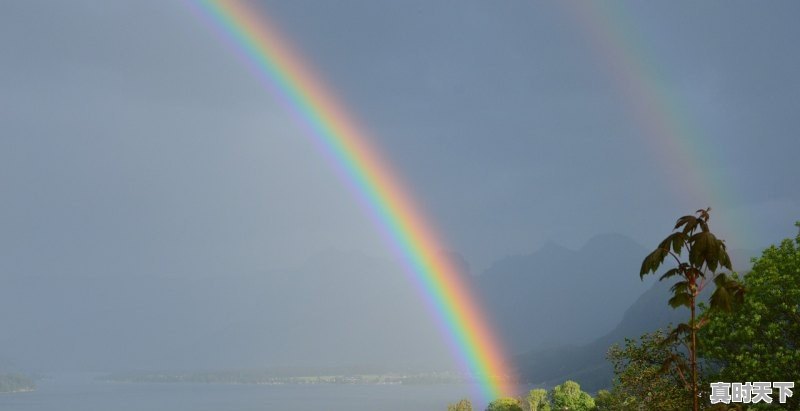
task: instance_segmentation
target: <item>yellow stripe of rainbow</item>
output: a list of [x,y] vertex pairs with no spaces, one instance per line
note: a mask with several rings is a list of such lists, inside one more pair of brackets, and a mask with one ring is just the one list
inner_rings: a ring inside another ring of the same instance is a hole
[[481,393],[485,401],[510,393],[510,374],[504,352],[489,325],[485,315],[471,291],[451,262],[442,254],[439,240],[393,171],[370,143],[367,137],[352,119],[343,105],[330,93],[265,16],[239,0],[195,0],[200,9],[245,56],[259,76],[278,91],[304,123],[312,130],[313,137],[328,150],[375,215],[390,239],[403,255],[417,284],[433,309],[450,340],[451,347],[472,375],[480,381]]

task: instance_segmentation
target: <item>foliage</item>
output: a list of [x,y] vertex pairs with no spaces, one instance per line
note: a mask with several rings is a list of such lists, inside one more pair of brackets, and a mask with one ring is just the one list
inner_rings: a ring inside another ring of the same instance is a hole
[[687,390],[677,368],[663,369],[663,364],[670,358],[678,357],[685,362],[685,354],[679,350],[677,343],[666,340],[667,332],[659,330],[641,336],[638,340],[626,339],[623,347],[616,344],[610,348],[607,357],[613,366],[615,374],[614,384],[611,391],[599,391],[596,401],[597,410],[685,410],[690,402],[691,391]]
[[709,311],[730,311],[734,305],[742,302],[745,290],[735,278],[716,270],[724,268],[732,270],[731,264],[724,241],[717,238],[709,229],[710,208],[697,211],[698,216],[687,215],[678,219],[672,233],[663,240],[654,251],[644,259],[640,272],[640,277],[651,273],[655,273],[669,256],[676,263],[675,267],[669,269],[660,277],[658,281],[677,276],[678,280],[671,289],[673,295],[668,304],[674,308],[685,306],[690,310],[690,320],[675,327],[667,338],[670,343],[681,342],[686,346],[689,356],[689,364],[678,355],[671,355],[664,361],[663,370],[674,368],[693,394],[693,410],[699,410],[699,390],[697,352],[697,333],[705,324],[704,320],[698,321],[696,316],[698,297],[705,287],[713,281],[715,289],[709,300]]
[[566,381],[566,382],[553,388],[552,393],[553,410],[588,411],[593,410],[595,406],[594,399],[587,393],[582,391],[579,384],[573,381]]
[[624,410],[622,404],[616,396],[607,390],[599,390],[595,399],[595,411],[609,411]]
[[525,398],[524,402],[527,406],[527,410],[534,411],[551,411],[551,408],[549,400],[547,391],[543,389],[532,389]]
[[487,407],[486,411],[523,411],[520,403],[518,399],[514,398],[507,397],[494,400]]
[[[744,283],[748,293],[743,305],[730,313],[709,312],[709,324],[701,335],[704,341],[700,348],[703,356],[718,370],[713,377],[716,381],[738,382],[757,381],[795,381],[795,387],[800,387],[800,309],[800,233],[794,240],[786,239],[776,246],[772,246],[763,251],[762,256],[754,261],[753,270],[744,276]],[[784,407],[788,409],[800,409],[800,397],[795,389],[795,394]]]
[[462,399],[456,403],[452,404],[447,405],[447,411],[471,411],[473,410],[471,402],[467,399]]

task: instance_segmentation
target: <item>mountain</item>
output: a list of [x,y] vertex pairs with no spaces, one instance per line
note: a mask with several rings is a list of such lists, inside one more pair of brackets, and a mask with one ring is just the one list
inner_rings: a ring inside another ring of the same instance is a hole
[[[610,387],[613,377],[613,369],[606,357],[609,348],[616,343],[623,344],[626,337],[634,339],[645,333],[686,321],[689,315],[688,309],[684,308],[673,309],[666,304],[671,295],[670,288],[675,281],[656,282],[657,275],[649,275],[646,280],[650,287],[619,315],[612,318],[621,319],[607,332],[587,343],[572,342],[553,347],[533,346],[524,353],[516,356],[513,362],[523,380],[535,385],[552,386],[559,384],[568,379],[579,382],[588,392]],[[743,274],[751,268],[750,260],[757,252],[750,250],[728,250],[736,271]],[[609,312],[608,305],[613,299],[613,294],[604,294],[612,298],[590,309],[596,314]],[[610,247],[617,247],[627,242],[623,239],[617,239],[606,237],[607,241],[601,241],[602,237],[591,241],[604,243]],[[634,247],[626,249],[620,247],[617,255],[624,257],[626,252],[632,252]],[[631,277],[619,278],[610,274],[611,281],[632,281]],[[711,286],[701,296],[701,301],[706,300],[712,290]],[[638,265],[633,274],[633,282],[638,282]],[[641,254],[636,260],[641,261],[645,254]],[[564,250],[554,250],[556,255]]]
[[625,311],[652,283],[652,277],[640,282],[638,275],[642,260],[649,251],[629,238],[615,233],[593,237],[580,250],[571,250],[550,242],[532,254],[508,257],[497,262],[475,279],[476,292],[482,299],[491,319],[511,352],[519,353],[550,346],[578,345],[590,342],[614,327]]
[[523,380],[533,384],[549,386],[559,384],[568,379],[576,381],[588,392],[610,387],[613,376],[613,369],[605,357],[610,346],[615,343],[623,343],[625,338],[636,338],[645,333],[687,320],[689,313],[686,308],[673,309],[666,304],[670,296],[670,288],[674,281],[656,282],[650,289],[639,297],[625,312],[622,319],[612,331],[585,345],[570,345],[547,349],[535,349],[516,357],[514,361]]

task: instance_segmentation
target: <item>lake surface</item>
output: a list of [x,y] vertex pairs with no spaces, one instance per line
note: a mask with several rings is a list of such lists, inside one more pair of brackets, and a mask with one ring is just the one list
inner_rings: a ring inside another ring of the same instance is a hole
[[[288,410],[299,411],[427,411],[446,410],[446,405],[465,397],[475,398],[476,387],[461,384],[415,385],[240,385],[173,383],[154,384],[146,383],[119,383],[98,381],[93,378],[98,374],[62,374],[39,381],[37,391],[29,393],[0,394],[0,410],[7,411],[240,411]],[[476,409],[483,409],[485,404],[476,404]]]

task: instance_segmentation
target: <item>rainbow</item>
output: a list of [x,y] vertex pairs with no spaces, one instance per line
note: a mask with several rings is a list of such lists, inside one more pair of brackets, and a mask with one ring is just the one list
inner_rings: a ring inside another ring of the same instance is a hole
[[489,400],[510,393],[510,373],[504,352],[474,295],[454,265],[441,252],[444,248],[412,197],[388,163],[370,143],[370,138],[285,39],[270,20],[241,0],[186,0],[204,17],[239,51],[263,83],[280,96],[313,138],[323,148],[356,191],[391,243],[400,253],[412,276],[441,325],[458,360],[469,374],[478,380],[483,400]]
[[[625,6],[611,2],[595,2],[565,1],[558,3],[574,21],[578,30],[583,31],[591,50],[612,80],[631,114],[630,118],[640,131],[646,144],[653,150],[651,157],[661,164],[657,167],[666,174],[667,182],[675,196],[684,200],[686,209],[711,207],[721,209],[741,200],[727,182],[731,178],[720,174],[721,164],[719,150],[706,143],[709,139],[688,110],[688,106],[675,95],[661,74],[657,61],[657,57],[643,41],[642,33],[634,26],[637,19],[629,15]],[[722,226],[723,236],[742,239],[749,237],[753,230],[745,221],[727,221],[728,225]]]

